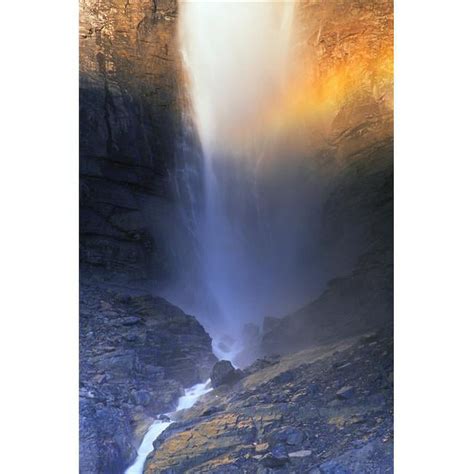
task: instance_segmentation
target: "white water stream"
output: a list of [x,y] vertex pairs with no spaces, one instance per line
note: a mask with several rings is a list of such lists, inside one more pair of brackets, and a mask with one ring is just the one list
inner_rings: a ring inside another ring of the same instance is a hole
[[185,394],[178,399],[178,403],[175,412],[167,413],[166,415],[171,421],[161,421],[158,419],[151,425],[145,435],[137,452],[137,457],[135,461],[125,472],[125,474],[142,474],[146,459],[149,453],[153,451],[153,443],[164,430],[173,423],[173,418],[177,412],[191,408],[198,400],[203,395],[211,391],[210,380],[207,381],[207,382],[195,385],[190,388],[185,390]]
[[295,2],[227,0],[204,1],[196,0],[181,0],[179,15],[179,38],[190,99],[192,116],[201,144],[203,156],[204,211],[197,228],[203,277],[215,304],[218,318],[227,333],[239,333],[243,322],[255,321],[270,313],[268,303],[279,290],[272,282],[276,274],[290,274],[286,269],[274,269],[275,256],[288,255],[288,241],[274,249],[271,242],[279,236],[279,229],[268,230],[260,215],[259,190],[259,166],[263,158],[276,156],[278,128],[269,118],[272,107],[284,91],[287,72]]

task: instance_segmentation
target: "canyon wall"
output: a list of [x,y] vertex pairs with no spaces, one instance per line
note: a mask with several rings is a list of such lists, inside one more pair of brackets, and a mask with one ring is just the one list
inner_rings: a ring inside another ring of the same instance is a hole
[[[152,282],[168,283],[178,272],[191,274],[193,236],[180,214],[175,178],[183,129],[182,113],[186,108],[177,30],[178,2],[170,0],[81,0],[80,62],[81,271],[83,275],[142,286]],[[303,257],[317,266],[327,279],[348,276],[367,261],[375,261],[386,273],[389,289],[392,268],[393,158],[393,5],[391,0],[343,0],[333,1],[309,0],[296,3],[287,96],[267,112],[282,121],[287,136],[294,137],[299,147],[295,150],[307,181],[304,186],[313,186],[320,201],[308,225],[311,230],[308,239],[313,245]],[[177,293],[184,293],[182,284]]]
[[186,314],[163,299],[149,296],[128,296],[108,290],[98,289],[96,285],[89,285],[82,283],[80,295],[80,455],[81,473],[123,473],[136,457],[136,450],[145,431],[156,415],[174,409],[176,401],[183,393],[183,389],[208,378],[216,359],[212,352],[211,339],[194,317]]
[[[177,217],[174,186],[171,176],[176,164],[177,143],[183,128],[181,115],[185,107],[181,64],[177,34],[178,5],[176,0],[80,0],[80,157],[81,181],[81,269],[97,274],[121,276],[126,280],[144,280],[169,277],[173,271],[171,259],[175,252],[168,235],[181,236],[184,249],[189,235]],[[335,1],[309,0],[298,2],[295,11],[294,43],[287,102],[273,113],[288,118],[288,127],[295,136],[301,137],[301,153],[307,156],[308,172],[316,174],[328,198],[323,217],[323,244],[329,272],[335,274],[348,269],[343,249],[354,248],[351,265],[367,236],[367,229],[362,229],[354,196],[351,209],[343,209],[330,194],[346,171],[377,147],[391,142],[393,135],[393,6],[391,0],[358,1]],[[387,157],[387,166],[391,167],[391,157]]]
[[367,1],[346,0],[329,2],[316,0],[299,3],[298,21],[301,26],[295,51],[300,65],[298,83],[302,91],[292,107],[312,133],[306,132],[309,161],[313,160],[314,173],[325,177],[319,235],[315,237],[315,244],[320,246],[323,258],[320,263],[329,277],[329,282],[318,298],[280,320],[268,319],[263,340],[263,352],[268,353],[293,351],[310,345],[359,333],[370,328],[391,326],[393,315],[393,5],[391,0]]
[[[306,138],[306,153],[320,176],[324,177],[325,201],[323,208],[321,244],[332,275],[351,269],[356,259],[369,240],[377,239],[373,227],[390,241],[390,216],[379,216],[377,212],[373,186],[382,186],[392,173],[393,115],[393,4],[391,0],[358,1],[354,0],[329,1],[309,0],[298,4],[296,24],[300,26],[296,30],[295,60],[297,64],[294,90],[298,89],[292,104],[296,116],[295,123],[301,124]],[[381,223],[379,218],[386,220],[387,230],[380,229]],[[387,188],[387,200],[391,200],[391,190]]]
[[[176,180],[183,129],[182,115],[186,103],[177,38],[178,3],[174,0],[81,0],[80,35],[80,248],[81,270],[84,281],[94,277],[92,285],[81,284],[81,452],[83,472],[117,472],[134,459],[136,444],[152,414],[169,409],[183,388],[206,376],[213,359],[209,337],[196,321],[162,300],[126,297],[100,289],[96,282],[108,281],[141,288],[152,283],[155,290],[174,278],[177,267],[184,273],[191,272],[189,265],[177,265],[177,259],[193,260],[182,254],[193,250],[192,233],[182,218]],[[391,0],[311,0],[298,2],[295,12],[295,27],[287,96],[269,112],[281,120],[288,136],[295,137],[301,174],[320,200],[310,226],[307,262],[318,255],[317,265],[329,281],[319,296],[315,293],[297,312],[267,315],[260,353],[288,352],[382,327],[391,329],[393,304],[393,6]],[[359,350],[375,351],[371,359],[389,358],[389,351],[377,353],[371,341]],[[268,393],[281,394],[283,379],[272,384]],[[308,379],[305,374],[297,388],[303,392]],[[332,355],[323,373],[331,373]],[[193,288],[199,299],[203,293]]]
[[88,276],[93,275],[128,283],[167,278],[173,270],[170,261],[174,249],[169,242],[169,234],[183,235],[177,215],[171,174],[176,164],[176,144],[180,130],[181,111],[179,83],[180,64],[176,41],[177,3],[172,0],[81,0],[80,5],[80,221],[80,237],[81,271]]

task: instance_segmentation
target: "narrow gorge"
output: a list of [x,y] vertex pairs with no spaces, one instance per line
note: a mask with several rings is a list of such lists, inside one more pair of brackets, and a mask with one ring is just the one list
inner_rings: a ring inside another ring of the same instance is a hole
[[164,0],[80,0],[80,472],[84,474],[216,472],[301,473],[393,473],[393,3],[389,0],[304,0],[296,2],[212,2]]

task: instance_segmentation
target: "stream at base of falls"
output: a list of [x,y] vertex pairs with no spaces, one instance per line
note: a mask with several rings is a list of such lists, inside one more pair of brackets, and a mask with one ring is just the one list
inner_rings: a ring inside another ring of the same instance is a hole
[[204,383],[197,384],[185,390],[185,394],[179,398],[176,410],[164,415],[171,421],[161,421],[159,415],[157,418],[149,428],[146,433],[137,451],[137,457],[133,464],[125,471],[125,474],[142,474],[146,459],[149,453],[153,451],[153,443],[160,434],[169,426],[173,423],[173,416],[178,412],[182,410],[191,408],[198,400],[201,396],[213,390],[210,384],[210,379]]

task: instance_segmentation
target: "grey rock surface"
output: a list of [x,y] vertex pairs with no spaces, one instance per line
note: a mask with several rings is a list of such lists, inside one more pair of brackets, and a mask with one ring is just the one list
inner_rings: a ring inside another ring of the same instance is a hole
[[149,296],[128,296],[82,283],[80,300],[80,457],[81,473],[122,473],[135,457],[137,448],[144,431],[158,413],[170,411],[185,388],[207,379],[216,359],[211,350],[211,339],[195,318],[186,314],[163,299]]
[[212,386],[216,388],[222,385],[231,384],[235,383],[243,377],[243,373],[239,369],[235,369],[230,361],[226,360],[221,360],[216,363],[212,369],[210,377]]
[[[183,414],[181,420],[161,434],[155,443],[155,449],[146,462],[145,474],[154,474],[160,472],[202,472],[225,473],[230,472],[285,473],[393,473],[393,364],[391,331],[387,330],[374,334],[346,339],[284,356],[270,364],[255,363],[254,369],[245,373],[245,377],[231,387],[224,384],[202,398],[199,404]],[[343,387],[351,387],[352,396],[339,399],[335,393]]]

